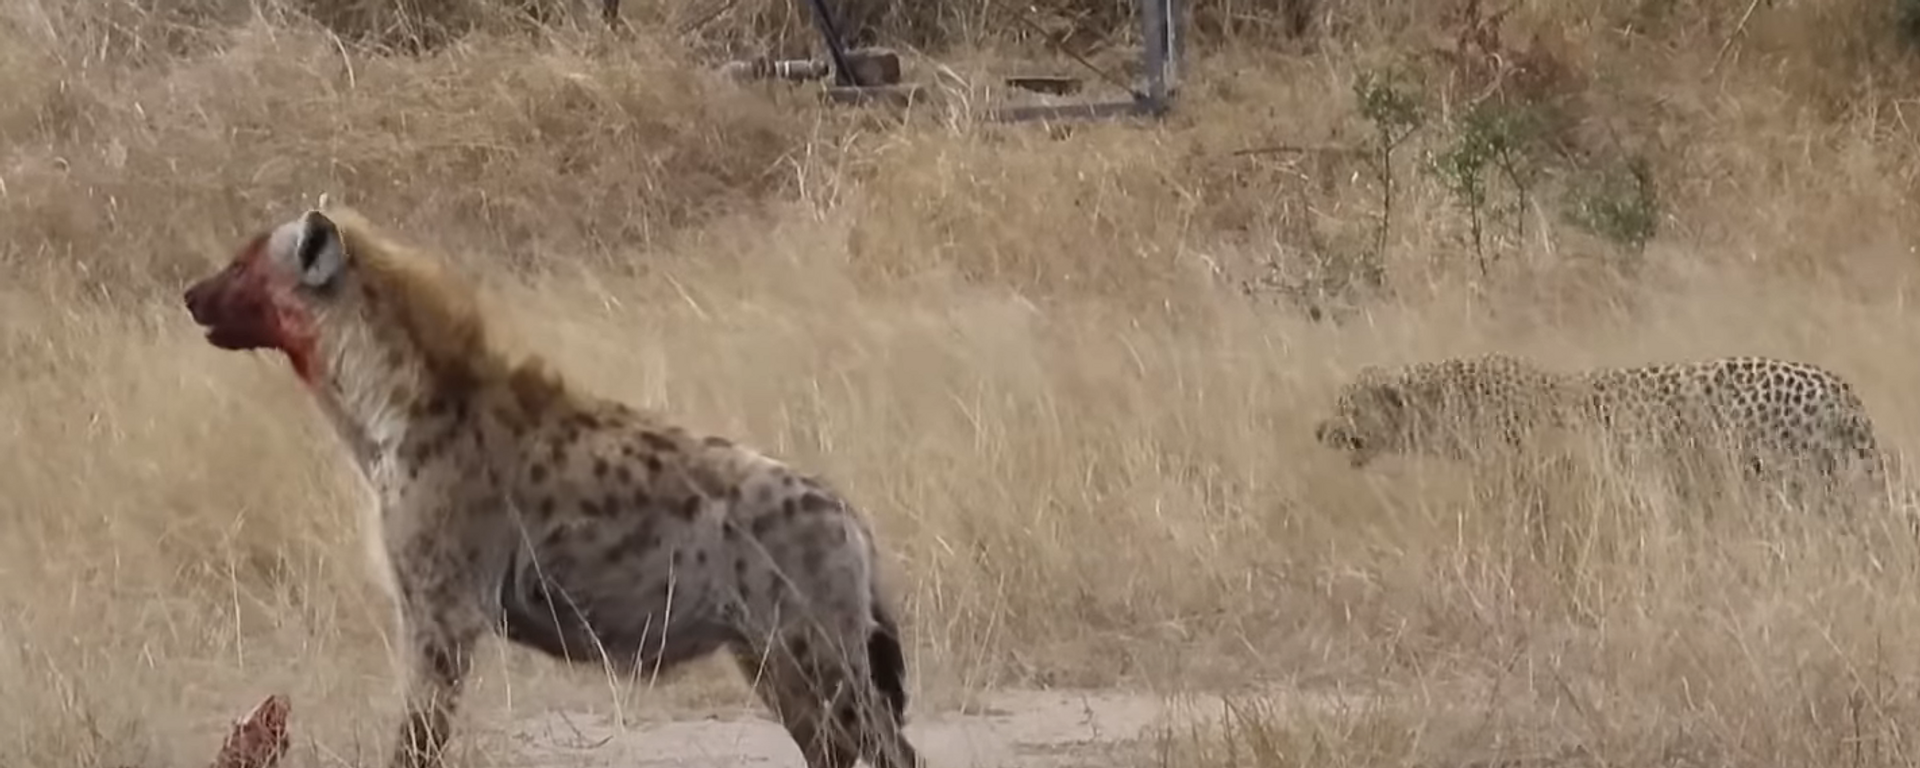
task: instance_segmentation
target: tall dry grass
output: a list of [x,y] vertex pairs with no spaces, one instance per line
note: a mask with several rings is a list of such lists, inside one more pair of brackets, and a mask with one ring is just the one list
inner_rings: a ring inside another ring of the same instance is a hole
[[[1774,4],[1740,23],[1739,3],[1521,4],[1505,24],[1566,72],[1531,97],[1558,110],[1562,141],[1587,155],[1631,151],[1649,158],[1660,186],[1660,232],[1640,256],[1568,224],[1554,195],[1574,182],[1548,172],[1517,236],[1501,229],[1486,273],[1462,241],[1467,219],[1417,159],[1446,147],[1439,127],[1409,139],[1379,290],[1347,294],[1327,278],[1373,241],[1379,194],[1357,152],[1369,136],[1348,84],[1392,59],[1410,68],[1435,126],[1455,115],[1479,75],[1458,61],[1409,54],[1448,43],[1445,20],[1405,4],[1331,3],[1313,50],[1285,52],[1230,24],[1191,63],[1179,113],[1158,126],[986,127],[938,110],[902,122],[821,108],[781,88],[729,87],[699,72],[697,39],[484,28],[427,56],[382,56],[281,5],[0,2],[0,332],[9,452],[0,466],[0,764],[191,765],[209,754],[221,721],[267,690],[289,690],[296,705],[296,765],[371,764],[391,737],[385,606],[366,577],[353,515],[360,496],[328,435],[275,359],[212,351],[188,324],[176,294],[253,229],[327,191],[447,253],[484,282],[507,329],[594,389],[677,413],[834,476],[875,518],[908,613],[919,700],[934,709],[975,688],[1019,683],[1243,691],[1218,726],[1170,734],[1142,759],[1173,765],[1460,765],[1512,760],[1647,765],[1896,765],[1915,761],[1915,549],[1890,519],[1845,525],[1738,504],[1696,510],[1607,472],[1537,473],[1531,487],[1438,461],[1394,461],[1357,473],[1309,438],[1344,375],[1358,366],[1504,348],[1566,368],[1751,352],[1814,360],[1855,381],[1895,451],[1920,440],[1911,339],[1915,144],[1905,54],[1868,1]],[[485,664],[466,732],[469,765],[491,764],[489,733],[541,697],[627,694],[503,648]],[[1294,712],[1261,692],[1270,685],[1379,694],[1358,710]],[[1237,290],[1269,271],[1298,289],[1273,300]],[[663,3],[633,13],[677,20],[691,11]],[[989,40],[954,55],[991,63]]]

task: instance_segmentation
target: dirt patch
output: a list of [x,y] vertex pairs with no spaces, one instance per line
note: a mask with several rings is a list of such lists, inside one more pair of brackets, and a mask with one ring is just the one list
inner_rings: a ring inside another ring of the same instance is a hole
[[[948,711],[914,717],[907,731],[932,764],[939,766],[1070,766],[1107,763],[1116,752],[1163,718],[1166,708],[1159,697],[1116,692],[1002,691],[983,695],[974,712]],[[523,721],[515,730],[526,768],[557,768],[561,766],[805,766],[800,754],[783,729],[763,711],[744,707],[701,720],[677,720],[620,727],[611,717],[559,712]]]
[[[1173,704],[1158,696],[1110,691],[1056,691],[1012,690],[982,694],[971,711],[936,712],[915,716],[906,730],[934,768],[1009,766],[1055,767],[1114,764],[1115,759],[1158,725],[1175,723],[1197,711],[1217,710],[1217,702],[1204,699]],[[700,720],[676,720],[621,727],[608,716],[560,712],[523,720],[513,730],[521,755],[512,765],[534,768],[605,766],[770,766],[804,768],[802,757],[783,729],[762,710],[741,708]]]

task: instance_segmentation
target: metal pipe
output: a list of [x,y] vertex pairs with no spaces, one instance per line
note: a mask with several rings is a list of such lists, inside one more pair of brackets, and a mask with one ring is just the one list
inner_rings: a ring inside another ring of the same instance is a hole
[[825,40],[834,68],[835,85],[843,86],[860,85],[854,80],[854,76],[848,64],[844,48],[839,33],[825,4],[825,0],[807,0],[813,12],[817,27]]

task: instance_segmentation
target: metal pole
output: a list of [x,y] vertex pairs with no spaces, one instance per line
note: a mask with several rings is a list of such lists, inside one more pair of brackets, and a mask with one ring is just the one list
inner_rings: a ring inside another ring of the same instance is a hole
[[1179,88],[1181,64],[1183,59],[1182,50],[1184,46],[1184,9],[1183,0],[1160,0],[1162,10],[1163,46],[1163,64],[1162,81],[1165,92],[1164,96],[1170,101],[1176,97]]
[[1167,58],[1166,41],[1166,8],[1169,0],[1140,0],[1140,12],[1145,75],[1147,82],[1144,97],[1148,111],[1158,112],[1165,102],[1166,87],[1164,78]]
[[854,76],[848,64],[841,38],[825,5],[825,0],[808,0],[818,28],[827,45],[829,54],[834,66],[835,85],[845,87],[859,84],[853,80]]

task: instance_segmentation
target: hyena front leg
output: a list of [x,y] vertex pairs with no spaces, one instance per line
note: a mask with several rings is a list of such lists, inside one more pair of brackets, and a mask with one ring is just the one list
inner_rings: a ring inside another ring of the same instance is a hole
[[461,590],[411,588],[402,582],[401,636],[405,639],[405,663],[406,667],[405,710],[389,768],[434,768],[440,764],[465,681],[472,666],[474,649],[489,627],[484,614]]

